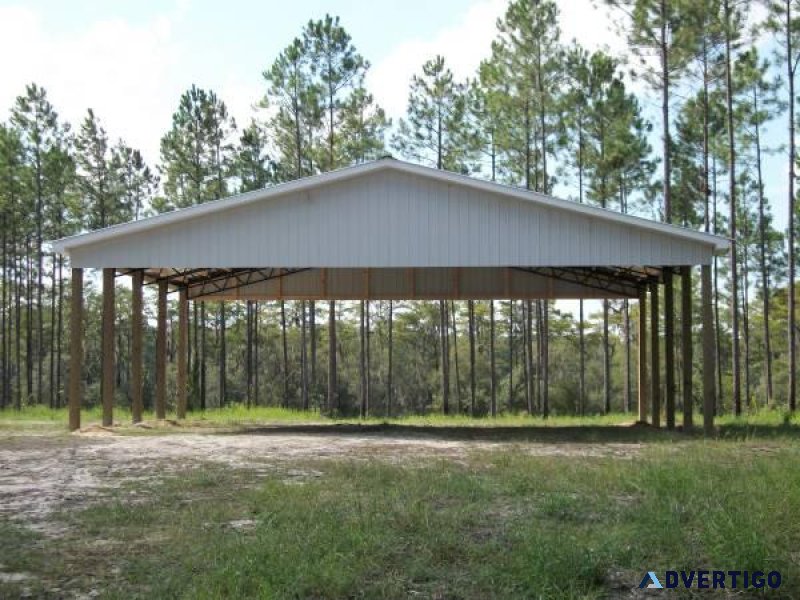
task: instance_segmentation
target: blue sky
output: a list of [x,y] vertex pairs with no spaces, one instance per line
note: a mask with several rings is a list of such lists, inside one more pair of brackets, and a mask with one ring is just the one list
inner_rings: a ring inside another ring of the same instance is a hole
[[[441,52],[459,77],[469,77],[489,51],[497,17],[503,13],[508,0],[309,0],[279,1],[143,0],[133,1],[91,0],[0,0],[0,101],[0,115],[4,115],[26,83],[34,80],[45,86],[62,117],[77,125],[91,106],[99,116],[113,140],[122,136],[132,146],[141,148],[150,162],[157,162],[159,137],[167,130],[180,93],[193,83],[215,90],[241,124],[256,114],[252,107],[265,92],[261,73],[311,18],[321,18],[327,12],[340,16],[362,54],[373,64],[366,84],[395,120],[404,114],[409,79],[425,60]],[[578,38],[589,49],[605,47],[615,54],[625,51],[624,42],[604,9],[598,9],[592,0],[561,0],[562,41]],[[785,224],[786,165],[782,155],[768,160],[766,175],[778,222]],[[643,105],[654,124],[658,124],[657,99],[645,94]],[[766,139],[773,145],[784,143],[782,121]],[[567,196],[571,190],[562,187],[556,192]],[[653,147],[659,147],[658,134],[654,134]]]

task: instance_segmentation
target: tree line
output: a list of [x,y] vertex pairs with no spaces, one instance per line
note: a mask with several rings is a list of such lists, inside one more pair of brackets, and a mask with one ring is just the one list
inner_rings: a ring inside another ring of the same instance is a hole
[[[733,239],[730,257],[716,257],[713,267],[717,410],[739,413],[751,407],[796,406],[795,192],[794,87],[800,31],[799,0],[767,0],[762,21],[752,24],[751,3],[728,0],[607,0],[629,45],[623,57],[561,39],[558,3],[551,0],[513,0],[497,23],[497,34],[475,74],[459,81],[441,55],[425,62],[410,83],[407,113],[394,125],[364,85],[370,65],[336,16],[309,22],[264,71],[259,116],[239,125],[215,91],[194,85],[179,97],[170,128],[161,139],[159,164],[147,165],[140,151],[111,138],[92,108],[76,128],[61,119],[42,86],[28,85],[0,127],[0,407],[65,403],[69,298],[64,259],[48,251],[44,241],[201,203],[394,154],[412,161],[624,212],[633,212]],[[234,402],[381,415],[436,411],[494,415],[503,410],[535,414],[607,412],[632,409],[636,303],[606,301],[593,313],[580,302],[575,314],[549,301],[332,302],[294,301],[192,304],[189,351],[191,408],[204,409]],[[87,286],[86,386],[89,405],[99,399],[101,345],[98,292]],[[116,380],[120,403],[128,402],[130,294],[118,293],[117,301]],[[787,198],[768,198],[764,182],[764,157],[777,154],[788,162]],[[663,351],[665,394],[677,398],[684,371],[695,378],[694,367]],[[668,277],[663,305],[664,338],[676,339],[674,296],[681,284]],[[786,201],[790,219],[785,230],[774,225],[771,203]],[[767,127],[788,126],[788,147],[772,147]],[[174,386],[175,310],[170,304],[170,385]],[[145,364],[152,364],[156,334],[146,318]],[[145,402],[152,405],[153,371],[145,369]],[[651,96],[660,99],[652,120],[643,106]],[[773,50],[768,57],[758,51],[765,39]]]

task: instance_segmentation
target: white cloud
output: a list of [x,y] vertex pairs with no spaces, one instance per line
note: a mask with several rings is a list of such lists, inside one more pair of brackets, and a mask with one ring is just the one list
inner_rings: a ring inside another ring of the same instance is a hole
[[[14,57],[0,62],[0,114],[5,115],[27,83],[36,82],[44,86],[61,117],[78,126],[89,107],[93,108],[114,141],[121,137],[131,145],[140,148],[151,163],[157,162],[160,137],[168,128],[180,94],[195,80],[201,85],[212,84],[239,124],[245,125],[254,113],[253,106],[264,92],[259,78],[235,71],[211,72],[191,60],[191,50],[175,35],[190,7],[190,0],[174,0],[172,5],[147,21],[134,23],[120,19],[98,19],[77,30],[63,32],[55,21],[49,21],[38,11],[24,4],[0,6],[0,56]],[[496,37],[496,21],[505,11],[508,0],[475,0],[463,14],[430,38],[411,37],[391,50],[369,73],[367,84],[381,104],[395,120],[405,113],[409,83],[424,61],[443,53],[458,79],[472,76],[481,60],[489,55],[491,42]],[[624,46],[604,11],[592,6],[592,0],[570,0],[561,4],[562,39],[567,42],[574,37],[590,48],[607,44],[613,49]]]
[[[491,43],[497,35],[496,22],[505,12],[509,0],[478,0],[451,26],[445,28],[430,39],[412,38],[394,48],[386,57],[375,64],[369,73],[367,84],[378,101],[395,120],[405,114],[409,86],[412,76],[420,70],[423,63],[438,54],[443,55],[457,78],[473,77],[480,62],[490,54]],[[560,20],[562,42],[569,43],[574,37],[589,50],[606,48],[615,53],[621,53],[625,47],[625,42],[617,32],[607,9],[595,6],[592,0],[571,0],[558,3],[562,14]]]
[[458,78],[472,76],[481,60],[489,55],[491,42],[496,33],[496,19],[503,14],[507,4],[506,0],[483,0],[474,3],[455,24],[442,30],[431,39],[412,38],[394,48],[385,58],[375,64],[368,75],[367,84],[381,106],[395,119],[405,114],[409,86],[412,76],[420,70],[422,64],[438,54],[444,55],[449,66]]
[[99,20],[73,34],[64,34],[52,29],[35,10],[21,6],[0,7],[0,55],[14,58],[0,62],[0,110],[6,112],[27,83],[36,82],[45,87],[51,100],[63,119],[78,125],[89,107],[95,110],[113,140],[122,137],[130,144],[143,150],[148,160],[153,162],[157,159],[160,134],[168,127],[179,90],[175,89],[173,73],[179,61],[180,49],[173,36],[174,21],[185,8],[185,3],[180,3],[174,13],[165,13],[142,25],[134,25],[120,19]]

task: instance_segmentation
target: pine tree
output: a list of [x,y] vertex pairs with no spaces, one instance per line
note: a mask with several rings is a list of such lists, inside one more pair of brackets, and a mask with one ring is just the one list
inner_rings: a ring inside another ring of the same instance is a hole
[[159,183],[158,175],[150,169],[144,160],[140,151],[130,147],[121,140],[112,152],[111,171],[115,174],[119,188],[118,192],[125,206],[129,207],[131,213],[130,217],[137,220],[143,216],[150,205],[158,189]]
[[269,142],[268,136],[264,127],[253,119],[248,126],[242,130],[234,162],[234,171],[240,182],[240,191],[245,192],[264,188],[274,180],[275,165],[268,152]]
[[[439,169],[468,172],[471,146],[467,141],[470,137],[470,129],[466,126],[467,108],[466,85],[455,81],[452,71],[446,66],[444,57],[438,56],[422,65],[422,75],[415,75],[412,79],[408,102],[407,117],[400,120],[398,130],[392,140],[392,145],[405,156],[419,162],[427,163]],[[449,367],[449,323],[447,303],[442,300],[439,304],[439,324],[441,383],[443,412],[448,415],[450,386]]]
[[735,118],[733,103],[735,91],[733,87],[732,68],[735,39],[742,24],[743,17],[740,11],[731,6],[730,0],[723,0],[725,53],[724,54],[725,70],[726,120],[728,140],[729,214],[729,233],[731,238],[730,265],[732,342],[733,385],[732,390],[735,415],[740,415],[742,410],[741,389],[741,369],[739,329],[739,283],[737,253],[737,191],[736,168]]
[[791,412],[796,411],[797,382],[796,305],[795,277],[796,271],[796,250],[795,246],[797,217],[795,188],[797,161],[795,130],[796,75],[800,56],[800,3],[796,0],[763,0],[769,12],[764,25],[777,41],[777,61],[782,64],[787,76],[788,134],[788,230],[788,310],[787,328],[788,348],[788,407]]
[[407,115],[405,119],[400,119],[397,132],[392,139],[392,146],[404,156],[412,160],[441,169],[465,173],[469,171],[471,145],[467,143],[470,133],[466,125],[467,108],[466,85],[456,81],[451,70],[447,67],[444,57],[438,56],[422,65],[422,75],[413,76],[409,93]]
[[[687,18],[689,3],[684,0],[606,0],[607,4],[615,8],[623,14],[629,44],[634,52],[641,60],[641,74],[647,83],[661,94],[663,217],[667,223],[673,222],[672,191],[672,151],[670,107],[671,91],[684,71],[694,49],[692,45],[692,31],[688,24],[691,20]],[[674,412],[670,409],[675,400],[674,343],[674,298],[672,273],[667,269],[664,288],[665,386],[668,420]],[[652,65],[649,61],[653,54],[658,57],[658,66]],[[668,427],[672,428],[675,423],[667,422]]]
[[[163,210],[195,205],[224,196],[228,190],[228,180],[232,173],[233,150],[231,138],[236,125],[228,113],[226,105],[212,92],[193,86],[181,96],[177,111],[173,114],[171,130],[161,139],[161,164],[166,200],[161,206]],[[192,367],[194,390],[199,394],[199,404],[203,410],[206,406],[207,382],[207,356],[208,352],[206,336],[207,324],[205,303],[200,303],[200,310],[194,325],[195,333],[193,337],[195,363]],[[224,305],[220,305],[217,322],[221,334],[218,352],[220,376],[219,394],[220,406],[225,400],[225,378],[223,374],[226,362],[225,331],[226,322]]]
[[19,285],[21,269],[21,251],[20,236],[23,218],[26,213],[25,204],[25,184],[27,177],[25,162],[25,151],[20,133],[14,127],[1,124],[0,129],[0,212],[2,220],[2,359],[2,387],[0,394],[2,407],[14,405],[17,409],[21,409],[22,385],[20,375],[22,366],[21,355],[21,290]]
[[742,154],[748,157],[755,171],[751,176],[751,188],[757,198],[756,242],[758,246],[758,269],[760,280],[764,335],[764,379],[767,405],[773,406],[773,383],[772,350],[770,335],[770,259],[774,254],[768,251],[770,238],[774,236],[771,227],[770,207],[765,194],[763,172],[763,156],[766,150],[762,141],[762,131],[766,123],[774,119],[784,108],[777,97],[781,81],[768,79],[770,63],[759,58],[756,48],[752,48],[738,56],[734,73],[734,86],[737,92],[737,112],[742,126],[738,137]]
[[[46,223],[47,184],[46,179],[47,163],[52,151],[62,145],[65,132],[58,119],[58,115],[48,99],[45,89],[35,84],[26,85],[25,95],[18,97],[11,111],[11,123],[19,132],[23,145],[25,160],[29,167],[27,171],[30,179],[26,186],[32,199],[33,228],[27,245],[32,251],[33,268],[28,271],[27,333],[26,342],[27,346],[26,359],[27,395],[32,401],[37,393],[40,401],[43,393],[43,385],[45,348],[44,317],[45,309],[43,301],[44,287],[44,257],[43,246]],[[37,384],[34,389],[34,368]],[[34,319],[37,325],[34,337]]]
[[[564,124],[569,166],[573,168],[577,176],[578,202],[583,204],[585,197],[585,179],[587,167],[587,132],[589,105],[588,94],[591,70],[589,53],[576,42],[566,52],[565,61],[565,68],[570,77],[568,91],[561,99],[565,116]],[[580,298],[578,319],[579,353],[579,371],[578,414],[583,415],[586,407],[586,353],[584,301]]]

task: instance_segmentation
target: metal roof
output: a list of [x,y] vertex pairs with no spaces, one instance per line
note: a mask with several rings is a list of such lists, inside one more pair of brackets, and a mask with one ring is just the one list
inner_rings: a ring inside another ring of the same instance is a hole
[[[353,298],[374,297],[596,297],[601,289],[610,297],[632,297],[639,286],[661,276],[663,267],[709,264],[714,255],[730,249],[725,238],[478,179],[390,159],[383,159],[55,241],[52,250],[69,256],[73,267],[114,268],[123,273],[142,268],[148,282],[166,278],[172,287],[188,287],[195,298],[265,297]],[[444,280],[453,282],[447,290],[441,286]]]

